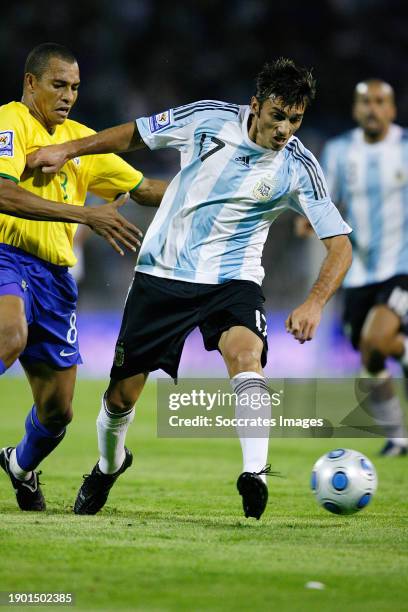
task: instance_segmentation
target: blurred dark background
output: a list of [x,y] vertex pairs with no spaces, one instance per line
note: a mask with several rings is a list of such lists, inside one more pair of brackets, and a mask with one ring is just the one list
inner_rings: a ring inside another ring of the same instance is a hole
[[[20,0],[3,11],[0,26],[2,46],[2,75],[1,103],[20,98],[24,62],[32,46],[51,40],[68,46],[77,56],[82,78],[79,100],[70,117],[98,129],[202,98],[212,98],[246,104],[254,91],[254,77],[264,62],[280,56],[287,56],[313,69],[318,82],[318,94],[315,102],[307,113],[298,137],[318,156],[323,143],[327,138],[352,127],[350,108],[353,88],[360,79],[376,76],[389,81],[395,88],[399,111],[398,122],[408,124],[408,81],[405,77],[408,57],[408,4],[401,0],[345,0],[270,2],[263,0],[204,0],[173,2],[158,0],[83,0],[79,2],[61,0],[57,2]],[[317,240],[305,241],[295,238],[292,231],[293,217],[286,213],[273,225],[264,254],[264,263],[267,273],[264,285],[269,309],[287,309],[303,298],[315,275],[322,255],[322,248]],[[81,308],[86,309],[120,309],[133,271],[134,257],[118,258],[100,238],[92,236],[85,245],[85,276],[81,283]],[[125,158],[148,176],[172,177],[178,170],[178,156],[174,151],[146,152],[130,154]],[[151,218],[151,212],[129,203],[125,214],[145,230]]]

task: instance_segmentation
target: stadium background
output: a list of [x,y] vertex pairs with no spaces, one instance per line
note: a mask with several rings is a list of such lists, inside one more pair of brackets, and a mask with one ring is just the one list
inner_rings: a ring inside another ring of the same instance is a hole
[[[408,48],[406,7],[404,2],[395,0],[329,0],[310,3],[294,0],[289,3],[254,0],[203,0],[172,3],[161,0],[123,0],[116,4],[108,0],[88,0],[78,3],[62,0],[57,3],[23,0],[7,7],[0,23],[2,46],[2,76],[1,103],[20,98],[24,61],[30,49],[41,42],[52,41],[67,45],[78,57],[82,81],[79,100],[70,117],[98,129],[202,98],[213,98],[246,104],[253,92],[255,75],[264,61],[284,55],[313,68],[318,82],[318,95],[299,133],[301,140],[318,156],[325,139],[353,126],[350,109],[353,88],[357,81],[372,76],[388,80],[395,88],[399,110],[398,121],[406,125],[408,117],[408,83],[404,78]],[[317,239],[304,241],[293,236],[293,216],[285,213],[273,226],[264,253],[265,278],[264,289],[267,299],[270,353],[267,374],[275,376],[345,375],[358,368],[358,359],[340,332],[341,293],[328,306],[316,341],[301,347],[285,333],[283,323],[289,311],[302,301],[317,272],[324,250]],[[105,376],[109,369],[124,299],[132,274],[134,257],[119,258],[102,239],[91,236],[85,247],[85,277],[80,284],[79,327],[84,365],[81,369],[81,376]],[[204,353],[199,333],[194,333],[187,342],[181,368],[181,375],[206,374],[224,375],[224,368],[218,355]],[[178,169],[178,154],[166,150],[153,153],[140,152],[126,156],[129,161],[149,176],[171,178]],[[148,225],[153,212],[129,203],[124,213],[144,230]],[[11,370],[19,375],[19,365]]]

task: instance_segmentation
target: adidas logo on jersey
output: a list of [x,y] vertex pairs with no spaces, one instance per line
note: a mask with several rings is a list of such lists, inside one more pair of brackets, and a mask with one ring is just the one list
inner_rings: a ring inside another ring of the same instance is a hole
[[233,160],[247,168],[251,167],[250,166],[249,161],[249,156],[241,156],[237,157]]

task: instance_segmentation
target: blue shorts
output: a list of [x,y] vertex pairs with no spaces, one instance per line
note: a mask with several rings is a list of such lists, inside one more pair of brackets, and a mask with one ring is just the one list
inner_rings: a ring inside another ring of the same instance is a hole
[[24,361],[41,361],[57,368],[65,368],[82,362],[79,350],[76,322],[77,286],[67,267],[51,264],[24,251],[6,244],[0,244],[0,295],[15,295],[23,298],[28,326],[28,338],[26,347],[19,357]]

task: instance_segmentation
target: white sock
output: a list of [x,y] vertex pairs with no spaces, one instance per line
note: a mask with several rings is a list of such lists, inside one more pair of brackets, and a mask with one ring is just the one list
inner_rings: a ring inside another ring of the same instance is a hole
[[27,472],[20,467],[17,461],[16,453],[16,449],[13,449],[10,455],[9,468],[13,475],[19,480],[26,481],[30,479],[32,475],[32,471],[31,470]]
[[105,398],[103,397],[100,411],[96,421],[98,437],[98,444],[100,455],[99,468],[103,474],[112,474],[118,471],[122,464],[125,458],[125,452],[124,448],[126,435],[129,425],[133,422],[135,411],[134,407],[128,412],[119,414],[109,412],[105,402]]
[[404,421],[404,416],[401,408],[400,401],[393,388],[390,374],[387,370],[383,370],[373,375],[364,369],[361,375],[367,378],[370,385],[371,386],[364,390],[369,392],[368,402],[367,406],[370,413],[376,422],[384,431],[387,438],[397,445],[406,447],[408,445],[407,434]]
[[[271,405],[268,388],[264,377],[255,372],[243,372],[238,374],[231,379],[231,384],[235,393],[237,394],[237,398],[235,414],[236,418],[255,418],[259,417],[267,419],[271,419]],[[265,466],[267,462],[269,435],[269,427],[264,426],[256,427],[246,426],[241,426],[236,428],[240,440],[243,458],[243,472],[260,472]],[[266,479],[265,475],[261,475],[262,480],[266,483]],[[260,403],[264,404],[258,409],[254,408]],[[262,402],[259,401],[262,396]],[[252,437],[255,435],[259,437]]]

